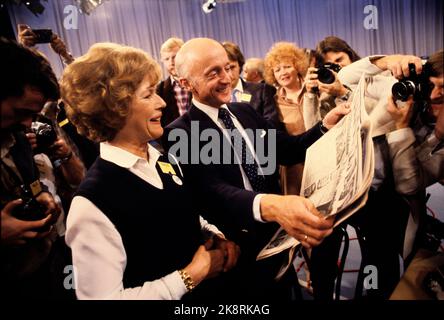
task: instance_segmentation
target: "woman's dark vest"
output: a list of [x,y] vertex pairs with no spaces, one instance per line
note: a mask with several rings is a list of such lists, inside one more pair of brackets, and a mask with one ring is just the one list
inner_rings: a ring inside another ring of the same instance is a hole
[[124,287],[142,286],[145,281],[152,281],[184,267],[190,263],[198,247],[202,242],[202,234],[198,215],[192,209],[191,195],[186,187],[177,183],[183,181],[179,168],[171,164],[176,176],[170,172],[166,173],[170,167],[167,165],[162,169],[158,162],[169,163],[167,156],[161,156],[155,166],[163,183],[163,190],[158,189],[127,170],[111,162],[98,158],[88,172],[87,176],[79,188],[77,195],[87,198],[99,208],[112,222],[121,236],[127,257],[127,264],[124,272],[123,281]]

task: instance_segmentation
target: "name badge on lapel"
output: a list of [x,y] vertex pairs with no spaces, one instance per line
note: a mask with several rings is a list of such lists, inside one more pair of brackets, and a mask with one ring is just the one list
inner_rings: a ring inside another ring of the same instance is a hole
[[251,94],[246,93],[242,93],[241,98],[241,102],[245,102],[248,103],[250,102],[252,97]]
[[161,170],[163,173],[168,174],[176,175],[175,171],[172,165],[169,163],[158,161],[159,166]]
[[172,165],[169,163],[158,161],[159,166],[161,170],[164,174],[169,174],[174,182],[178,185],[183,185],[183,183],[181,179],[177,176],[175,171]]

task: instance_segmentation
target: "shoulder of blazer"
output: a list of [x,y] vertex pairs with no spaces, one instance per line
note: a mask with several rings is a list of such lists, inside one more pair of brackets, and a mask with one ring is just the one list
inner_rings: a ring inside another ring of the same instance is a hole
[[268,91],[274,95],[276,94],[277,90],[277,88],[273,86],[266,83],[260,83],[260,85],[265,89],[263,90]]
[[171,78],[169,77],[159,83],[157,87],[157,93],[162,96],[165,92],[168,92],[171,88],[172,87]]
[[183,129],[188,130],[190,129],[190,125],[191,119],[189,113],[190,112],[188,112],[177,118],[165,127],[165,131],[170,131],[173,129],[179,128]]
[[245,80],[240,80],[242,81],[243,91],[251,94],[255,94],[259,89],[260,91],[260,86],[254,83],[243,81]]
[[261,92],[261,94],[265,94],[266,93],[270,94],[274,96],[276,93],[276,89],[275,87],[265,83],[259,83],[243,82],[245,91],[250,92]]

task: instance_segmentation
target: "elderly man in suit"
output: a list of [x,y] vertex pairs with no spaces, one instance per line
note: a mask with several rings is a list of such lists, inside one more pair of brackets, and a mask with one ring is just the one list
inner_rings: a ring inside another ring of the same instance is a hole
[[[220,224],[222,231],[229,237],[235,239],[241,248],[241,255],[237,270],[235,293],[243,297],[251,297],[283,299],[289,298],[292,287],[296,282],[294,271],[289,273],[277,283],[274,278],[285,257],[278,255],[256,263],[255,258],[260,249],[266,244],[279,225],[306,247],[316,246],[331,233],[333,221],[323,219],[310,201],[302,197],[278,195],[279,191],[276,164],[270,171],[259,167],[258,148],[265,146],[265,151],[280,164],[289,164],[304,161],[306,149],[341,118],[347,111],[345,107],[336,109],[310,130],[299,136],[291,136],[277,131],[249,105],[244,103],[230,103],[231,95],[231,83],[230,62],[222,45],[214,40],[206,38],[197,38],[186,42],[176,55],[176,69],[182,86],[193,93],[192,105],[188,113],[177,119],[167,127],[163,139],[164,144],[173,153],[183,141],[177,142],[174,137],[185,135],[186,148],[176,154],[184,166],[184,177],[193,188],[193,194],[197,197],[196,202],[201,208],[203,213],[210,221]],[[206,146],[202,142],[202,135],[211,131],[217,133],[213,138],[214,153],[234,154],[235,163],[208,163],[201,156]],[[247,135],[247,131],[259,133],[253,137]],[[230,140],[229,130],[236,136]],[[228,144],[229,149],[221,147]]]

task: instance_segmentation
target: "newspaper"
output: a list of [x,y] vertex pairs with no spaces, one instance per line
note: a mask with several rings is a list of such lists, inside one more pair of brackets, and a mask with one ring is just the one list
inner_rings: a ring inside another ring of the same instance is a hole
[[[301,195],[311,200],[319,212],[326,217],[335,216],[335,227],[349,217],[366,203],[368,191],[372,182],[374,170],[374,154],[371,130],[371,122],[365,109],[364,100],[364,95],[366,79],[362,77],[351,99],[351,112],[317,141],[307,150],[301,188]],[[280,271],[278,277],[283,274],[292,262],[296,247],[300,242],[288,234],[281,227],[257,256],[258,261],[289,249],[288,265],[284,265]]]

